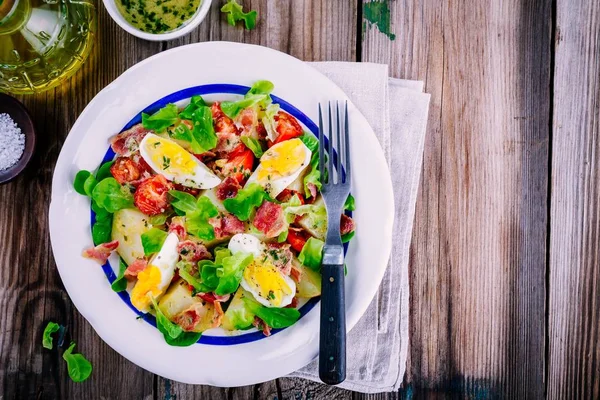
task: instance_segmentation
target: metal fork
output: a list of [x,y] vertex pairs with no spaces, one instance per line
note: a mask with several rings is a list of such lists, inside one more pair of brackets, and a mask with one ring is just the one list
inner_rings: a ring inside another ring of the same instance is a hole
[[[323,250],[320,334],[319,370],[320,380],[331,385],[338,384],[344,381],[346,376],[346,334],[345,311],[344,276],[344,250],[340,233],[340,219],[346,199],[350,193],[351,179],[351,170],[349,142],[348,109],[346,102],[345,106],[343,127],[340,123],[340,107],[336,101],[336,131],[335,140],[338,153],[336,158],[333,152],[334,147],[333,123],[331,109],[331,103],[328,104],[328,125],[329,139],[328,146],[326,142],[321,107],[319,103],[319,165],[322,187],[321,191],[326,207],[328,218],[328,225],[326,239]],[[325,150],[326,146],[328,157],[327,163],[325,159]]]

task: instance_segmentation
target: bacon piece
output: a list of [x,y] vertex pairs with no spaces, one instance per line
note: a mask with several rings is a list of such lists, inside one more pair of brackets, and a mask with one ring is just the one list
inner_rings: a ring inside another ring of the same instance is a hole
[[201,292],[196,295],[201,298],[205,301],[210,303],[219,302],[226,302],[230,299],[230,294],[222,295],[218,295],[213,292],[207,293],[206,293]]
[[185,192],[190,194],[196,197],[200,194],[200,189],[188,187],[177,183],[171,182],[173,185],[175,190]]
[[284,307],[285,308],[296,308],[298,304],[298,300],[296,296],[294,296],[290,304]]
[[296,283],[300,283],[300,282],[302,278],[302,270],[297,268],[296,266],[292,264],[292,267],[290,271],[290,275],[292,278]]
[[211,259],[211,254],[203,244],[193,240],[184,240],[178,244],[177,249],[180,255],[182,260],[192,262],[197,262],[204,259]]
[[214,150],[218,155],[227,154],[241,143],[240,136],[239,138],[240,133],[232,119],[225,115],[220,106],[220,102],[216,102],[211,106],[211,110],[213,118],[214,128],[218,138],[217,146]]
[[316,185],[312,183],[308,183],[307,186],[308,190],[309,189],[313,202],[316,197],[318,193],[318,189]]
[[187,233],[185,226],[185,218],[181,216],[176,216],[178,217],[173,217],[170,222],[168,230],[169,233],[175,233],[178,237],[180,241],[182,241],[186,239]]
[[280,270],[285,275],[289,276],[291,272],[292,266],[293,253],[290,249],[290,245],[282,243],[271,243],[267,244],[267,248],[265,253],[267,260],[269,260],[271,264]]
[[89,258],[99,262],[100,265],[104,265],[107,261],[111,253],[118,248],[119,244],[118,240],[114,240],[114,241],[103,243],[97,246],[89,248],[83,251],[82,255],[87,258]]
[[128,156],[136,152],[139,148],[139,144],[142,140],[150,131],[144,128],[141,123],[140,123],[123,132],[118,134],[111,139],[111,147],[116,154],[123,156]]
[[193,331],[207,311],[202,303],[195,303],[187,309],[183,311],[174,318],[174,322],[180,326],[185,331]]
[[216,239],[222,239],[245,231],[245,226],[243,222],[238,219],[235,215],[225,212],[221,212],[217,217],[209,219],[208,222],[213,226]]
[[287,226],[282,206],[268,201],[265,201],[257,210],[252,224],[260,231],[264,233],[267,238],[271,238],[276,237],[285,230]]
[[226,177],[216,188],[216,196],[219,200],[224,201],[225,199],[232,198],[236,196],[241,187],[237,180],[232,177]]
[[137,277],[138,273],[144,270],[147,266],[147,260],[143,259],[136,259],[135,261],[128,266],[124,273],[124,276],[128,279],[132,279]]
[[285,188],[276,198],[277,200],[281,202],[288,202],[295,196],[297,196],[300,201],[301,204],[305,204],[305,200],[303,194],[297,191]]
[[255,139],[259,139],[258,126],[258,115],[257,111],[253,108],[247,108],[242,110],[239,115],[235,119],[235,124],[241,131],[241,136],[247,136],[251,137]]
[[121,184],[127,184],[127,183],[135,185],[139,184],[141,180],[143,180],[151,176],[150,168],[139,154],[135,154],[130,157],[118,157],[110,168],[111,175]]
[[344,214],[341,215],[340,230],[340,234],[343,235],[347,234],[355,230],[355,224],[353,220],[348,216]]
[[262,331],[265,336],[270,336],[271,334],[271,327],[266,324],[263,320],[258,317],[255,316],[254,320],[252,324],[259,330],[263,330]]
[[214,328],[218,327],[221,325],[224,314],[221,304],[218,300],[213,303],[214,309],[214,314],[213,314],[211,327]]

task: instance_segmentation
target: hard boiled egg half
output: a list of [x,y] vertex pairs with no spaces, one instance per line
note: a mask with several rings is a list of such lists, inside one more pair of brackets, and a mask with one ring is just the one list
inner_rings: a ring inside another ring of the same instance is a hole
[[164,176],[169,180],[185,186],[200,189],[209,189],[218,185],[221,181],[208,167],[177,143],[175,141],[152,134],[147,134],[140,143],[140,153],[142,157],[146,162],[156,173]]
[[295,138],[278,143],[274,145],[265,152],[261,158],[258,166],[246,183],[257,183],[264,187],[267,193],[274,198],[284,190],[288,186],[297,179],[300,174],[307,168],[310,163],[311,157],[311,150],[299,139]]
[[158,300],[168,287],[174,275],[175,268],[179,255],[177,248],[179,241],[176,233],[169,233],[160,250],[151,259],[145,269],[138,274],[136,283],[130,295],[131,303],[140,311],[147,312],[151,303],[151,296]]
[[292,301],[296,293],[296,286],[294,281],[283,273],[269,261],[269,258],[264,256],[266,249],[264,244],[254,236],[250,234],[237,234],[232,237],[228,246],[229,250],[234,254],[239,252],[250,253],[255,255],[253,262],[245,268],[240,285],[253,296],[257,302],[267,307],[281,308],[289,305]]

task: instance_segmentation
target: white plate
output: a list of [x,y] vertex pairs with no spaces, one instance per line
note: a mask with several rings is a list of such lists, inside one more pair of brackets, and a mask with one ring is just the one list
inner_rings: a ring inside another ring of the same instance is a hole
[[[99,267],[95,262],[81,257],[81,251],[91,245],[89,200],[73,191],[72,183],[75,175],[79,169],[96,170],[107,153],[109,137],[120,131],[146,108],[159,100],[172,101],[199,91],[223,90],[224,85],[206,86],[213,84],[221,84],[250,86],[255,80],[266,79],[275,84],[273,95],[287,102],[313,120],[305,120],[305,128],[315,129],[318,103],[333,100],[347,100],[346,95],[332,82],[308,65],[288,55],[263,47],[223,42],[207,42],[180,47],[156,55],[132,67],[99,93],[89,104],[75,123],[62,149],[54,172],[49,219],[52,247],[61,278],[74,304],[105,342],[125,357],[140,366],[164,377],[187,383],[232,386],[255,384],[288,374],[306,365],[318,355],[319,323],[319,307],[314,307],[294,325],[267,338],[253,336],[253,341],[222,338],[219,332],[207,332],[200,343],[185,348],[169,347],[155,327],[143,320],[138,320],[135,313],[120,296],[111,290],[107,275],[113,277],[111,266]],[[391,236],[394,213],[391,180],[383,152],[370,126],[353,104],[349,103],[349,113],[353,170],[353,190],[357,208],[353,216],[357,225],[357,232],[347,252],[346,305],[348,331],[355,325],[374,297],[385,271],[391,248]],[[207,99],[231,96],[214,94]],[[112,262],[112,268],[116,271],[119,264]]]

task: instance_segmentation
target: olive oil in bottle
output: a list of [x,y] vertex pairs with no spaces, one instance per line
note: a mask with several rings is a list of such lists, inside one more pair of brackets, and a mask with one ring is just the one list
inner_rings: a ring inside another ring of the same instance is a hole
[[72,75],[85,61],[92,47],[96,30],[96,10],[92,0],[0,0],[0,91],[22,94],[36,93],[52,88]]

